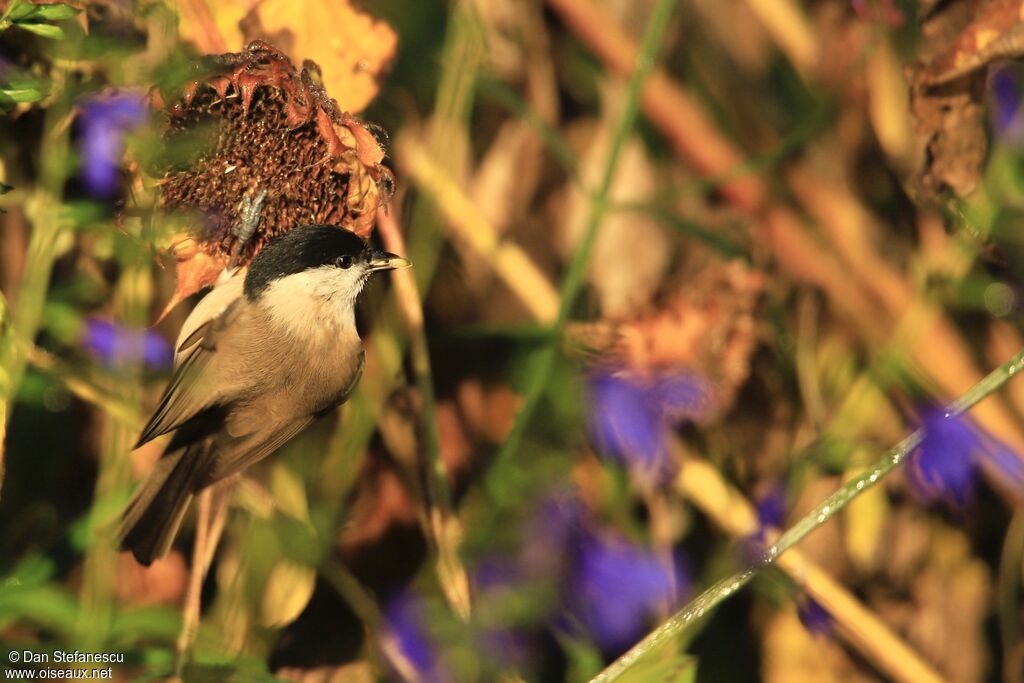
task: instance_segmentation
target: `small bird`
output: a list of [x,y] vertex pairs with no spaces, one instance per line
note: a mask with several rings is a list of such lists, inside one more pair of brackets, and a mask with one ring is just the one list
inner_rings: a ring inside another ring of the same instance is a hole
[[120,548],[129,551],[145,566],[168,551],[192,496],[206,487],[266,457],[314,421],[345,401],[361,376],[365,353],[356,329],[354,310],[357,297],[373,272],[411,266],[406,258],[376,250],[347,229],[323,225],[299,227],[266,244],[256,255],[244,277],[241,273],[215,287],[196,307],[183,325],[176,346],[175,371],[155,412],[143,430],[135,449],[163,434],[174,432],[165,451],[122,513],[119,529]]

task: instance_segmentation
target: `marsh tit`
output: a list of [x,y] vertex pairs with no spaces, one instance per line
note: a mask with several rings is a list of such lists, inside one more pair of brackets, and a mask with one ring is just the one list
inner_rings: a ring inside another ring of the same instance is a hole
[[202,299],[187,319],[177,341],[174,373],[156,410],[140,436],[136,448],[161,435],[174,432],[166,450],[124,510],[119,529],[120,546],[145,566],[168,551],[193,494],[269,455],[318,418],[344,402],[361,376],[365,354],[355,326],[354,306],[358,295],[373,272],[410,266],[408,259],[373,249],[351,232],[337,227],[317,225],[298,228],[266,244],[257,254],[244,277],[240,274],[218,285]]

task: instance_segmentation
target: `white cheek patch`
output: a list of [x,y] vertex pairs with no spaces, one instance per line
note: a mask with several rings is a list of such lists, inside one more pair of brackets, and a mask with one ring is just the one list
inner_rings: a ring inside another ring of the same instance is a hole
[[355,300],[365,284],[365,278],[360,268],[341,269],[331,266],[324,266],[284,277],[271,283],[260,298],[260,303],[278,326],[296,337],[311,340],[335,338],[339,333],[355,332],[354,309]]

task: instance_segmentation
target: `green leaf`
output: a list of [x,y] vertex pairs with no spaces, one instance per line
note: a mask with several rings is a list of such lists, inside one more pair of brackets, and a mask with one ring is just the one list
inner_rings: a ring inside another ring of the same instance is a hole
[[10,591],[15,591],[29,587],[37,587],[43,585],[56,574],[56,567],[54,562],[49,558],[34,554],[30,554],[22,558],[14,568],[11,574],[0,582],[0,598]]
[[0,196],[8,193],[14,189],[14,186],[8,185],[0,181]]
[[81,11],[65,4],[46,4],[44,5],[35,5],[36,11],[32,17],[50,21],[57,21],[66,20],[74,17]]
[[149,640],[154,640],[173,643],[180,630],[181,624],[181,616],[179,611],[166,607],[147,606],[123,611],[115,614],[110,631],[110,638],[120,644],[132,643]]
[[78,14],[80,10],[67,5],[57,3],[53,4],[36,4],[20,0],[15,0],[8,9],[0,20],[0,27],[6,28],[13,24],[17,24],[27,29],[26,24],[30,24],[45,21],[60,21],[72,18]]
[[55,25],[43,23],[16,23],[20,28],[43,37],[54,39],[60,39],[64,37],[64,30]]
[[14,0],[5,14],[4,19],[12,22],[16,22],[34,16],[37,11],[37,6],[23,0]]
[[73,633],[79,613],[77,601],[64,587],[50,584],[43,586],[19,589],[5,590],[0,597],[0,624],[5,625],[23,620],[66,635]]
[[6,87],[0,87],[0,96],[18,103],[27,103],[39,101],[43,98],[44,93],[37,88],[31,87],[4,86]]

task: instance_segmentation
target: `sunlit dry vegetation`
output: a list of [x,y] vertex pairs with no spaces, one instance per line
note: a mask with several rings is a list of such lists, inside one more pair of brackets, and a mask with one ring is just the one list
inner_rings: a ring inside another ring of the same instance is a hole
[[[998,681],[1024,681],[1024,385],[1012,377],[1024,366],[1024,67],[1024,4],[1007,0],[363,0],[66,0],[0,0],[0,643],[14,653],[121,653],[114,680],[365,681]],[[362,295],[356,319],[367,351],[364,375],[350,399],[261,463],[199,493],[169,554],[146,568],[118,549],[110,529],[136,484],[160,457],[167,439],[131,449],[171,375],[174,339],[193,306],[226,271],[246,267],[269,240],[309,223],[335,224],[413,261],[413,268],[377,277]]]

